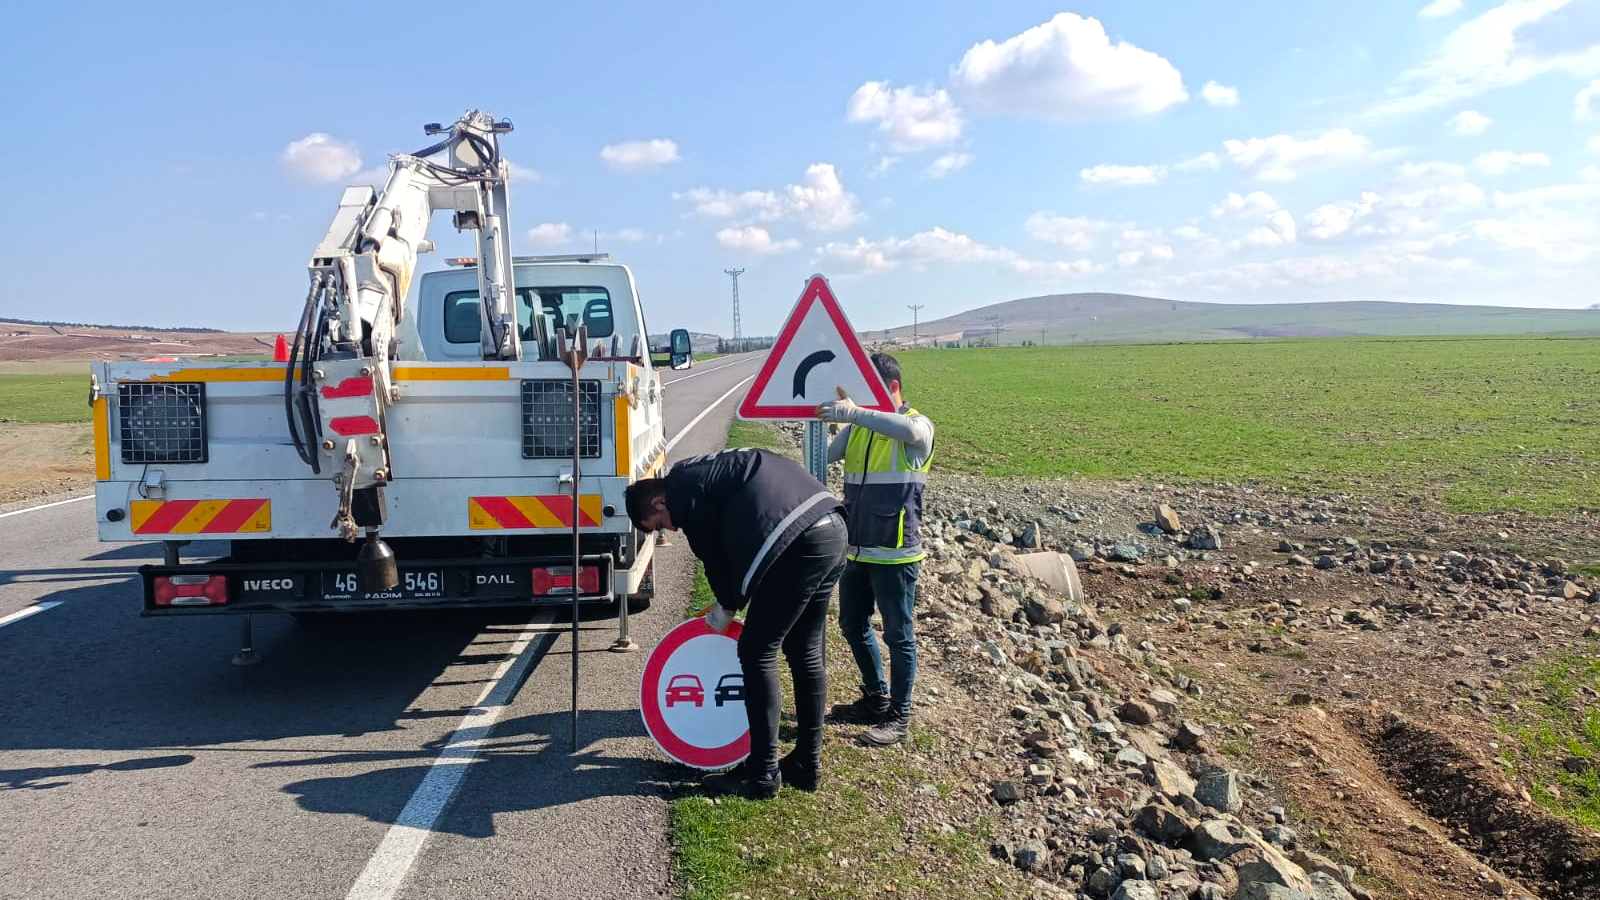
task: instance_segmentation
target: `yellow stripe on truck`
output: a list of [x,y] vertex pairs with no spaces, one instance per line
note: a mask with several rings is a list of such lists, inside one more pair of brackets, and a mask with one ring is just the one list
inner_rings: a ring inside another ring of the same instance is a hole
[[96,479],[100,481],[110,480],[111,474],[111,463],[109,447],[109,398],[102,396],[95,399],[92,416],[93,422],[93,436],[95,456],[95,469]]
[[396,366],[393,371],[394,380],[427,381],[502,381],[511,379],[509,367],[436,367]]
[[615,399],[614,442],[616,461],[616,475],[629,478],[633,475],[632,458],[630,411],[630,402],[626,396],[619,395]]

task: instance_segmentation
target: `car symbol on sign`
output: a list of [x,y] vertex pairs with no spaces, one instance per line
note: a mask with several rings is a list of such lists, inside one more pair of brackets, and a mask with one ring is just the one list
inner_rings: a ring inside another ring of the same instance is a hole
[[730,673],[722,676],[719,680],[714,692],[714,702],[717,707],[721,707],[727,702],[744,702],[744,686],[742,673]]
[[697,676],[684,674],[671,677],[665,693],[664,704],[669,707],[682,703],[691,703],[696,707],[703,706],[704,694],[702,685]]

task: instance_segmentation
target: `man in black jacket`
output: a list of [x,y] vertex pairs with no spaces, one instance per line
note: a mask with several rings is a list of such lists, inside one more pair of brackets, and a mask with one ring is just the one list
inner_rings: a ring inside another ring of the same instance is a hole
[[[706,776],[702,782],[709,790],[758,798],[774,797],[784,781],[803,790],[816,790],[826,691],[823,649],[828,600],[844,568],[847,539],[838,498],[799,465],[777,453],[756,449],[736,449],[680,461],[663,478],[643,479],[626,489],[626,507],[635,527],[647,533],[663,528],[682,531],[704,568],[715,597],[705,616],[712,630],[725,631],[735,611],[749,607],[738,645],[752,745],[748,759],[732,771]],[[793,676],[797,725],[796,749],[780,761],[776,736],[781,705],[776,659],[781,646]]]

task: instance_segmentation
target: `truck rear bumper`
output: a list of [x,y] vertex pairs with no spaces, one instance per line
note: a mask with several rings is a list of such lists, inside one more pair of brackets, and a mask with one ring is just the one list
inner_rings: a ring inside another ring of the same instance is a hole
[[353,561],[235,563],[228,557],[213,562],[140,566],[144,616],[190,616],[279,612],[320,613],[384,610],[553,605],[570,605],[576,580],[581,604],[612,603],[616,597],[613,582],[614,559],[608,554],[587,554],[581,557],[581,574],[574,580],[570,555],[471,559],[405,559],[400,566],[400,587],[389,592],[363,592],[359,587]]

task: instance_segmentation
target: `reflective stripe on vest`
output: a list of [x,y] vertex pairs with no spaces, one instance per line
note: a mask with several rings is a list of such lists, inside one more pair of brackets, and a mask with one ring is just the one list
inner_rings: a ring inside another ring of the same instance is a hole
[[[844,487],[851,543],[847,557],[855,561],[884,564],[917,562],[924,557],[919,535],[923,491],[931,465],[932,453],[917,467],[909,465],[901,443],[861,427],[852,426],[847,444],[844,462]],[[920,415],[909,406],[902,414],[910,416]]]

